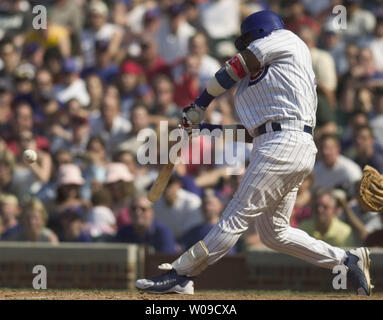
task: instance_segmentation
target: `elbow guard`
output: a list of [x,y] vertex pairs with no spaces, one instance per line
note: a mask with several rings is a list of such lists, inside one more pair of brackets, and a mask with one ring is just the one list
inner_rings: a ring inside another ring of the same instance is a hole
[[238,81],[246,76],[249,72],[244,59],[240,53],[237,53],[234,57],[227,61],[223,67],[216,73],[215,77],[220,85],[227,90],[231,88]]
[[236,83],[238,81],[245,77],[249,72],[244,59],[240,53],[237,53],[234,57],[227,61],[223,67],[216,72],[215,76],[208,81],[206,90],[204,90],[200,97],[195,101],[197,105],[204,109],[208,108],[207,107],[213,99],[233,87]]

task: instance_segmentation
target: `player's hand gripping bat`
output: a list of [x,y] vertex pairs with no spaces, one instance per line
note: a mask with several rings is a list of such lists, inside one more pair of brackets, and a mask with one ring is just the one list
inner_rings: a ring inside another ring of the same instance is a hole
[[[148,198],[151,202],[155,202],[159,199],[166,187],[168,183],[171,176],[174,165],[170,160],[169,163],[164,166],[161,170],[156,180],[152,186],[148,194]],[[239,129],[245,130],[245,141],[241,141],[243,142],[252,143],[253,137],[249,135],[248,131],[246,130],[244,126],[236,124],[232,125],[216,126],[208,124],[200,125],[200,129],[205,128],[209,128],[211,131],[215,128],[226,130],[226,129],[233,130],[235,134],[234,137],[234,141],[238,141],[237,138],[237,134]],[[189,132],[190,137],[191,132]],[[181,150],[180,148],[179,154]]]

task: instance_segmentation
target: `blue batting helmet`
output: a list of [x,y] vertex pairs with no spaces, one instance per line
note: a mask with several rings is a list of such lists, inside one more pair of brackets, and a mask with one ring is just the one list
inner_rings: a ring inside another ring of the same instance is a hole
[[285,28],[284,24],[280,16],[272,11],[268,10],[263,10],[250,15],[242,22],[241,27],[241,36],[236,39],[235,45],[238,50],[243,50],[253,41],[257,39],[262,38],[268,35],[273,31]]

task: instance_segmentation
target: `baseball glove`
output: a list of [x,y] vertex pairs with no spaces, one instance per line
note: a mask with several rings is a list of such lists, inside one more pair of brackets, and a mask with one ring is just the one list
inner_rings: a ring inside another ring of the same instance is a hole
[[361,181],[359,193],[360,193],[360,198],[363,205],[368,209],[372,211],[379,212],[383,213],[383,177],[377,170],[370,166],[366,165],[363,170],[363,176]]

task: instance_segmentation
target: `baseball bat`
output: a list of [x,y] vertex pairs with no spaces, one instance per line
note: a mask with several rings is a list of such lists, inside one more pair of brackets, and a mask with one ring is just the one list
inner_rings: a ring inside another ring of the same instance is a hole
[[148,199],[153,203],[157,201],[160,197],[168,184],[170,178],[175,164],[170,162],[164,166],[161,170],[156,180],[149,191],[148,195]]
[[[156,180],[152,186],[148,193],[148,199],[153,203],[157,201],[160,197],[164,191],[169,181],[172,174],[172,171],[174,167],[174,163],[170,162],[164,166],[161,170]],[[219,125],[203,124],[205,125],[200,125],[200,129],[206,128],[210,130],[219,129],[232,129],[235,133],[239,129],[245,129],[245,127],[237,124],[233,125],[227,125],[223,126]],[[253,138],[249,134],[246,129],[246,133],[245,140],[246,142],[251,143]],[[235,140],[237,140],[236,138],[235,136]]]
[[[147,196],[149,200],[153,203],[157,201],[161,196],[169,182],[172,172],[173,169],[175,164],[170,161],[170,159],[169,158],[169,163],[167,164],[161,169],[159,174],[156,180],[150,189]],[[181,148],[178,152],[178,156],[180,156],[181,150]],[[179,128],[181,129],[181,127],[179,124]]]

